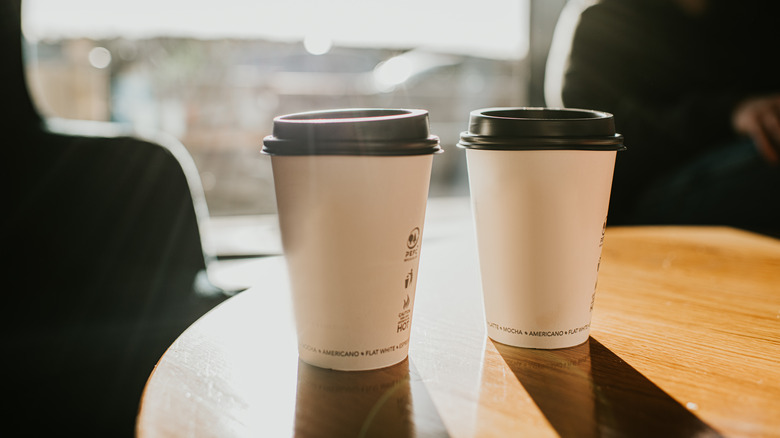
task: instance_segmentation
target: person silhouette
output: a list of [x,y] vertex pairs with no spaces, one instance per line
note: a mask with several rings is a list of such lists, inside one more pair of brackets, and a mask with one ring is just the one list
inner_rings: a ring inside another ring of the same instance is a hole
[[610,208],[609,224],[711,224],[735,226],[780,236],[780,65],[771,51],[780,45],[780,36],[775,22],[780,15],[778,2],[711,0],[607,0],[593,1],[569,0],[581,4],[577,19],[559,20],[559,28],[568,24],[569,29],[556,29],[556,35],[568,33],[566,49],[550,56],[565,56],[559,80],[560,101],[564,106],[602,110],[614,114],[617,131],[624,135],[628,150],[617,158]]

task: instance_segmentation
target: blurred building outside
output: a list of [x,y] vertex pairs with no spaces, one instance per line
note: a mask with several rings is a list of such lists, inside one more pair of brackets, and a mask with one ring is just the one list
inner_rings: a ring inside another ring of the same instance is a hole
[[[421,108],[430,111],[431,132],[440,137],[445,152],[435,157],[430,196],[462,195],[468,193],[464,152],[455,147],[460,132],[467,128],[469,111],[483,107],[527,105],[530,69],[527,55],[521,48],[515,57],[496,57],[419,47],[363,47],[343,45],[325,39],[281,41],[264,38],[201,38],[194,36],[127,36],[104,37],[76,36],[27,38],[25,50],[29,83],[36,103],[44,115],[62,118],[127,123],[142,131],[161,131],[176,137],[188,149],[200,171],[210,215],[217,216],[274,213],[276,209],[269,157],[260,154],[263,137],[270,134],[275,115],[330,108],[369,107]],[[522,31],[525,16],[514,17]]]

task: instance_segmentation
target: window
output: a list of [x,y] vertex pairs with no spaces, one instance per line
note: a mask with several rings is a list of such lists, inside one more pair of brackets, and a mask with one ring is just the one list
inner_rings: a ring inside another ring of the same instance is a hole
[[441,138],[445,152],[434,160],[431,196],[467,194],[464,154],[454,147],[460,132],[466,129],[470,110],[492,106],[525,105],[527,100],[529,13],[528,1],[504,0],[463,1],[459,0],[335,0],[327,1],[305,0],[129,0],[123,3],[98,0],[24,0],[23,17],[28,78],[36,105],[45,116],[132,124],[136,129],[162,131],[179,139],[190,152],[200,172],[210,213],[215,216],[272,213],[276,210],[269,159],[259,153],[263,137],[270,134],[273,116],[295,112],[331,108],[362,107],[422,108],[430,111],[431,131]]

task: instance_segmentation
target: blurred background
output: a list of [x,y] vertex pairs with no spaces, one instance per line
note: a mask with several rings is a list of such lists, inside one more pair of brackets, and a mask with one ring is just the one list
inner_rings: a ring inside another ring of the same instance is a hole
[[460,132],[466,129],[470,110],[494,106],[544,106],[542,87],[545,61],[555,23],[565,0],[396,0],[391,2],[372,0],[224,0],[216,1],[196,0],[24,0],[22,9],[26,72],[36,106],[47,117],[127,124],[139,132],[163,132],[178,139],[192,155],[200,174],[211,216],[230,216],[274,213],[276,208],[269,157],[260,154],[263,137],[270,134],[274,116],[295,112],[333,108],[360,107],[423,108],[430,112],[431,132],[441,138],[445,153],[435,157],[430,196],[464,195],[468,193],[464,153],[455,147]]

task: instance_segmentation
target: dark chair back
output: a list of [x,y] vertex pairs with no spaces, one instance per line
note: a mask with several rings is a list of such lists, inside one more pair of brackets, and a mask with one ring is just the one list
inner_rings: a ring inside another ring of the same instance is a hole
[[0,58],[0,135],[4,149],[2,180],[5,193],[0,235],[4,256],[4,327],[10,350],[4,354],[13,371],[5,376],[10,382],[13,411],[7,416],[38,436],[46,426],[62,434],[116,436],[133,435],[133,425],[144,384],[161,354],[187,326],[226,296],[204,280],[208,255],[204,252],[199,225],[205,206],[196,172],[183,149],[131,136],[83,132],[64,132],[54,128],[37,112],[30,97],[24,74],[21,26],[21,0],[0,1]]

